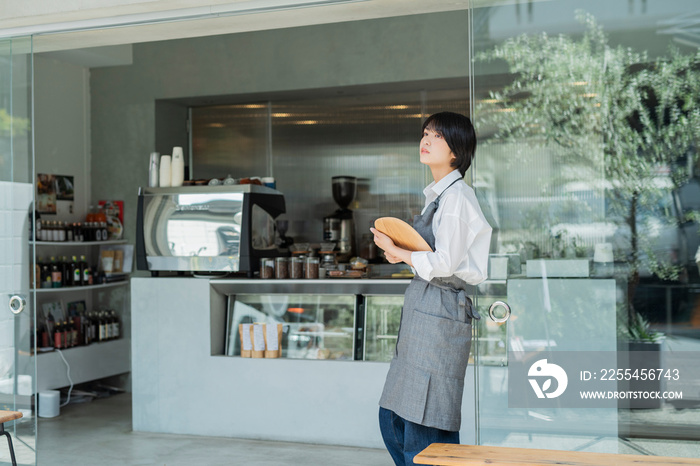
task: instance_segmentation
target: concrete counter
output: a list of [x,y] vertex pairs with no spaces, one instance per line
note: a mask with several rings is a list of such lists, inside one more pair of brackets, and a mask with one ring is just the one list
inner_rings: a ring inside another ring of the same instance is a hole
[[[277,292],[284,292],[281,281],[241,280],[212,280],[197,278],[132,278],[132,330],[133,430],[140,431],[217,436],[383,448],[377,420],[379,399],[389,365],[385,363],[358,361],[274,359],[257,359],[212,355],[212,338],[220,338],[211,321],[220,319],[227,295],[236,286],[271,286],[273,281]],[[468,420],[474,418],[473,370],[470,366],[467,374],[462,435],[466,443],[474,438],[474,427]],[[373,280],[313,280],[315,286],[320,284],[327,294],[346,281],[348,287],[369,285]],[[405,288],[409,280],[378,280],[386,285],[400,281]]]

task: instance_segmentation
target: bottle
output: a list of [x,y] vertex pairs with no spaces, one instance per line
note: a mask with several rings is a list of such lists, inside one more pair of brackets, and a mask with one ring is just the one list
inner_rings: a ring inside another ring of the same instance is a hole
[[66,242],[66,229],[65,222],[60,221],[59,223],[59,227],[58,232],[59,230],[58,240],[62,242]]
[[98,339],[99,341],[103,341],[107,340],[108,336],[107,335],[107,324],[104,312],[100,310],[98,317],[98,323],[99,335]]
[[52,241],[57,242],[61,241],[60,240],[60,231],[59,222],[57,221],[53,221],[52,224]]
[[90,337],[90,341],[92,342],[99,341],[97,340],[98,334],[98,324],[97,317],[94,312],[90,312],[90,332],[89,330]]
[[96,212],[95,211],[94,222],[102,223],[100,222],[106,222],[107,220],[106,214],[103,205],[98,205]]
[[51,276],[52,288],[60,288],[63,283],[63,278],[62,273],[56,260],[52,255],[51,260]]
[[63,333],[62,326],[61,322],[57,322],[54,329],[54,348],[59,349],[63,348]]
[[151,152],[150,156],[149,171],[149,182],[148,187],[159,187],[159,166],[160,152]]
[[113,326],[113,330],[112,334],[114,339],[118,339],[120,337],[121,329],[121,323],[119,318],[117,314],[113,309],[112,311]]
[[69,347],[73,347],[78,345],[78,332],[75,321],[71,316],[69,319],[69,331],[70,335],[69,340],[70,344]]
[[49,347],[54,345],[55,321],[55,320],[50,310],[46,319],[46,329],[47,339],[46,344],[42,345],[45,347]]
[[88,212],[86,215],[85,221],[88,222],[93,222],[94,220],[95,214],[95,210],[94,205],[90,205],[89,208]]
[[36,219],[37,219],[35,223],[36,227],[36,230],[35,235],[32,231],[30,225],[30,240],[32,240],[36,239],[36,241],[41,241],[41,237],[42,221],[39,219],[38,212],[36,214]]
[[68,348],[70,347],[70,343],[69,339],[71,334],[70,331],[67,321],[64,320],[62,324],[62,344],[63,348]]
[[71,286],[81,286],[81,273],[78,261],[76,256],[72,256],[72,261],[69,265],[69,269],[71,278]]
[[81,321],[82,343],[84,345],[88,345],[91,343],[90,334],[90,322],[89,315],[86,311],[81,317]]
[[177,146],[173,148],[172,152],[171,167],[171,186],[176,187],[182,186],[184,181],[184,158],[183,151],[182,147]]
[[106,221],[100,223],[100,227],[102,231],[102,239],[103,241],[107,241],[109,239],[108,236],[108,232],[107,223]]
[[41,288],[53,288],[51,270],[49,264],[43,263],[41,265]]
[[89,284],[89,280],[90,270],[86,260],[86,256],[81,254],[80,259],[78,264],[80,277],[79,276],[81,286],[85,286]]
[[67,222],[66,221],[65,227],[66,237],[66,241],[71,242],[75,241],[74,240],[74,230],[71,223]]

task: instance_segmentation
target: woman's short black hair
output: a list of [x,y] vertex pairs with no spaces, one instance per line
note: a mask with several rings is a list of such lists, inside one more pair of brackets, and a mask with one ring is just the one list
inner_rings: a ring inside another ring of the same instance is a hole
[[425,120],[422,127],[422,133],[427,129],[434,131],[439,134],[444,138],[455,157],[451,165],[453,168],[458,169],[460,173],[463,177],[470,166],[475,154],[477,142],[475,130],[469,118],[464,115],[452,112],[441,112],[432,115]]

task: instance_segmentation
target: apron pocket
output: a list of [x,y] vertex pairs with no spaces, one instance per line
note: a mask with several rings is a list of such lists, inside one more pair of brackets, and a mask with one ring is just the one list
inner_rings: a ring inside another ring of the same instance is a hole
[[456,378],[464,378],[469,356],[471,341],[471,324],[428,314],[417,310],[413,310],[410,328],[404,328],[402,337],[404,341],[401,348],[405,348],[404,356],[407,362],[435,374]]

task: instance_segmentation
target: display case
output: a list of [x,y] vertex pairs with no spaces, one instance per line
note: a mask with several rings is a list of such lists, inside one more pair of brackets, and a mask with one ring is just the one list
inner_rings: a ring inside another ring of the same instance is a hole
[[212,355],[241,356],[241,342],[240,325],[256,323],[271,324],[282,324],[281,357],[293,359],[315,359],[389,361],[392,357],[398,332],[404,292],[410,281],[402,279],[372,279],[352,280],[332,279],[298,280],[289,279],[279,280],[224,280],[211,280],[213,294],[216,298],[212,303]]
[[226,354],[230,356],[241,356],[240,324],[251,323],[283,324],[283,329],[281,343],[282,357],[293,359],[353,359],[354,351],[355,318],[357,306],[357,295],[285,294],[238,294],[228,296]]
[[387,362],[391,360],[394,354],[400,325],[401,313],[404,299],[403,295],[394,296],[370,295],[365,297],[365,329],[364,360]]

